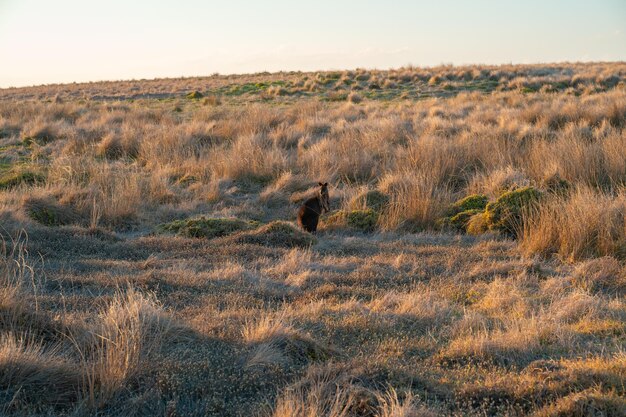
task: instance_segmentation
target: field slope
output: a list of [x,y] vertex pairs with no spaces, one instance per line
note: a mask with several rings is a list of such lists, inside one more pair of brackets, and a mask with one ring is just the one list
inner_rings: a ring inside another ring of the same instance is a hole
[[[626,63],[591,63],[520,66],[411,68],[304,73],[298,72],[59,85],[0,89],[0,415],[326,416],[537,415],[626,415]],[[318,181],[330,182],[331,212],[324,214],[315,237],[299,230],[294,223],[298,204],[316,193]]]

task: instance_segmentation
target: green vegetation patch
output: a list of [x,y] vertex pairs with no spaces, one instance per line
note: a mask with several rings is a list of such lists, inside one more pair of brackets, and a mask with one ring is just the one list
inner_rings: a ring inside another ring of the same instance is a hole
[[479,235],[485,233],[489,230],[488,223],[486,217],[486,213],[483,211],[481,211],[476,214],[472,215],[465,224],[465,230],[467,234],[474,235]]
[[347,225],[352,228],[363,231],[373,231],[376,227],[378,221],[379,213],[371,209],[366,209],[364,210],[353,210],[347,213],[346,217]]
[[30,170],[21,170],[10,170],[4,173],[0,173],[0,190],[14,188],[21,185],[33,185],[39,183],[43,183],[45,180],[45,176],[38,172]]
[[237,96],[245,94],[259,94],[267,89],[272,86],[278,86],[282,87],[287,84],[283,81],[279,80],[279,81],[253,83],[251,82],[237,85],[233,85],[222,91],[223,94],[231,96]]
[[437,224],[439,228],[461,232],[466,232],[471,218],[476,215],[483,213],[488,203],[488,198],[486,195],[478,194],[474,194],[460,199],[450,206],[446,212],[446,216],[437,220]]
[[28,197],[23,201],[22,206],[29,217],[37,222],[46,226],[57,226],[70,224],[76,221],[78,217],[71,207],[61,205],[55,200],[51,198],[41,197]]
[[256,229],[241,232],[233,235],[226,238],[228,242],[232,241],[236,243],[245,244],[251,244],[275,247],[285,247],[289,248],[296,247],[309,247],[317,242],[316,238],[312,235],[301,230],[292,223],[285,221],[274,221]]
[[447,216],[452,216],[456,214],[470,210],[484,210],[488,203],[488,196],[481,194],[474,194],[463,198],[457,201],[451,205],[447,212]]
[[346,211],[342,210],[331,213],[321,219],[323,223],[331,228],[349,228],[364,232],[371,232],[375,230],[377,226],[379,217],[379,213],[371,208],[366,209],[359,209]]
[[452,216],[446,217],[439,219],[437,223],[441,228],[451,230],[462,232],[466,232],[468,224],[472,217],[479,214],[483,213],[483,211],[478,209],[472,209],[460,212]]
[[517,236],[521,226],[523,214],[537,204],[542,196],[542,192],[532,187],[524,187],[503,193],[495,202],[487,204],[485,213],[488,226],[490,230],[496,230],[511,236]]
[[214,238],[229,235],[240,231],[253,229],[258,226],[258,222],[253,221],[249,221],[233,218],[209,218],[202,216],[203,217],[183,220],[177,220],[157,226],[157,232],[162,233],[173,233],[180,236],[195,238]]

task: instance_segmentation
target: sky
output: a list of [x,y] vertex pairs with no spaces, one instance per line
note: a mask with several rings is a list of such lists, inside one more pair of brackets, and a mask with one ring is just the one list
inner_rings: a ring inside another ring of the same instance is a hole
[[106,80],[135,79],[274,71],[370,68],[384,69],[409,65],[422,66],[476,64],[540,63],[571,61],[626,61],[626,0],[412,0],[326,0],[304,1],[282,0],[97,0],[0,0],[0,87]]

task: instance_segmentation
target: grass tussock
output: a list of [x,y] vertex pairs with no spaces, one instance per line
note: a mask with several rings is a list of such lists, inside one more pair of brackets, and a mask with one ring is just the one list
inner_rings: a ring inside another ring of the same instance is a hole
[[254,351],[248,361],[246,366],[267,365],[284,365],[290,363],[305,363],[328,360],[335,353],[332,349],[313,339],[304,333],[296,329],[283,317],[265,316],[255,321],[248,323],[244,326],[242,334],[245,341],[256,346]]
[[522,249],[527,253],[538,253],[544,255],[556,254],[566,260],[572,261],[584,258],[600,256],[613,256],[623,259],[626,255],[626,199],[622,193],[611,196],[583,186],[567,196],[555,196],[533,212],[526,214],[521,242]]
[[79,399],[82,376],[80,370],[54,352],[54,348],[45,348],[35,342],[26,340],[18,336],[4,333],[0,337],[0,390],[6,411],[58,409],[68,408]]
[[92,340],[81,352],[83,360],[82,367],[84,371],[83,393],[89,405],[97,407],[112,399],[127,384],[151,367],[149,362],[159,350],[167,338],[171,337],[175,328],[172,323],[154,301],[129,288],[125,294],[119,293],[106,308],[100,312],[98,321],[91,332]]
[[273,412],[272,417],[318,416],[331,417],[354,417],[364,415],[369,415],[377,417],[429,417],[437,415],[437,411],[421,403],[419,397],[410,392],[400,395],[394,388],[390,387],[383,391],[372,390],[362,386],[357,378],[351,377],[349,373],[327,367],[318,367],[310,370],[304,378],[285,390],[279,398]]
[[22,206],[24,210],[30,218],[39,223],[46,226],[55,226],[71,224],[77,220],[77,214],[73,211],[71,207],[64,206],[60,204],[51,197],[42,197],[30,196],[24,198],[22,202]]

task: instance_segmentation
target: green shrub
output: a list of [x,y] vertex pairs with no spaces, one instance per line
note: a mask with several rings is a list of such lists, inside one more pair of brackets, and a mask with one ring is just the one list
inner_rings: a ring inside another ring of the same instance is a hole
[[18,186],[22,184],[28,185],[32,185],[37,183],[41,183],[45,181],[45,176],[39,173],[28,170],[25,171],[11,171],[4,174],[0,176],[0,189],[10,189]]
[[451,205],[447,212],[447,216],[452,216],[456,214],[470,210],[484,210],[488,203],[488,198],[486,195],[478,194],[474,194],[463,198],[457,201]]
[[446,212],[446,216],[437,220],[436,224],[439,228],[449,230],[460,232],[466,232],[469,221],[474,216],[483,213],[488,202],[488,196],[475,194],[462,198],[451,205]]
[[488,224],[486,218],[486,212],[482,211],[476,214],[475,214],[469,218],[466,224],[465,229],[466,233],[474,236],[479,235],[485,233],[489,230]]
[[468,223],[473,216],[483,213],[483,211],[475,209],[473,210],[466,210],[449,217],[441,218],[438,223],[441,227],[445,229],[450,229],[455,231],[464,232],[467,230]]
[[511,236],[517,236],[521,225],[523,213],[535,206],[543,194],[533,187],[524,187],[503,193],[495,202],[487,203],[486,210],[486,220],[490,230],[496,230]]
[[342,210],[338,210],[332,212],[323,214],[320,218],[320,222],[326,227],[335,228],[346,227],[346,212]]
[[240,231],[253,229],[258,226],[258,222],[241,220],[232,218],[207,218],[203,216],[198,218],[182,220],[177,220],[157,226],[157,232],[162,233],[174,233],[181,236],[196,238],[212,238],[226,236]]
[[365,208],[380,212],[388,205],[390,200],[388,195],[376,190],[368,190],[360,193],[350,201],[349,206],[351,210],[357,210]]
[[349,227],[362,231],[373,231],[376,227],[378,220],[378,213],[371,209],[366,209],[364,210],[353,210],[347,213],[346,220]]
[[370,209],[365,209],[361,210],[348,210],[350,211],[339,210],[322,216],[321,221],[326,227],[339,229],[342,228],[350,228],[365,232],[370,232],[376,229],[379,216],[377,211]]

